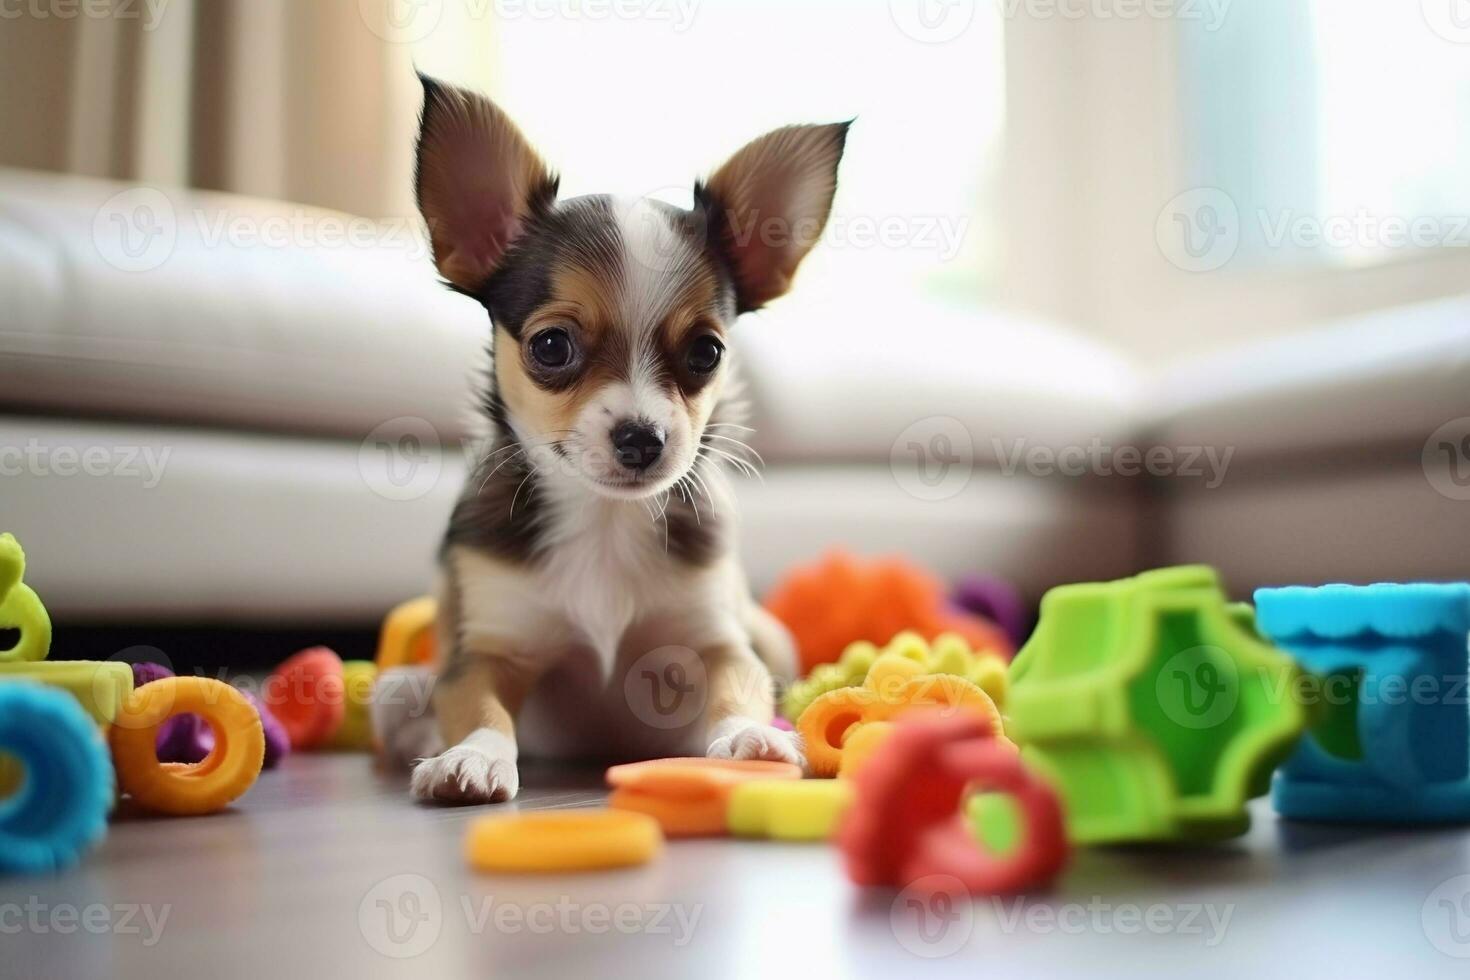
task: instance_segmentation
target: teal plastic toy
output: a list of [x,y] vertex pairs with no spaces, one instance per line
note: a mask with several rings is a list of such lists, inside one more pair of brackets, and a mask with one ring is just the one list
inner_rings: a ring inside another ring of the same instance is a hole
[[27,682],[0,683],[0,751],[17,775],[0,800],[0,873],[40,874],[68,867],[106,833],[106,817],[114,798],[113,770],[99,728],[71,696],[62,691]]
[[19,642],[11,649],[0,649],[0,662],[31,661],[45,660],[50,648],[52,629],[50,618],[35,592],[22,581],[25,569],[24,552],[12,534],[0,534],[0,629],[14,629],[20,632]]
[[1283,817],[1337,822],[1420,823],[1470,821],[1470,650],[1470,584],[1380,585],[1268,588],[1255,593],[1262,629],[1319,677],[1310,701],[1322,705],[1313,729],[1276,776],[1272,800]]
[[1250,827],[1245,802],[1268,791],[1272,771],[1290,752],[1309,719],[1297,693],[1303,676],[1293,660],[1270,645],[1255,631],[1251,606],[1227,603],[1215,571],[1202,565],[1156,570],[1117,582],[1068,585],[1051,590],[1042,600],[1040,624],[1011,667],[1007,732],[1023,749],[1023,759],[1050,780],[1062,796],[1069,838],[1078,843],[1223,839],[1237,835]]

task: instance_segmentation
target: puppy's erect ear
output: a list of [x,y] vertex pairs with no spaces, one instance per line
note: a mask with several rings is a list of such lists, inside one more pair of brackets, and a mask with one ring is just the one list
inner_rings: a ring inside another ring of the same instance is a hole
[[837,171],[850,124],[840,124],[787,126],[748,143],[703,183],[696,185],[695,196],[707,213],[712,241],[730,263],[736,282],[739,311],[754,310],[787,291],[797,268],[825,230],[836,188]]
[[552,205],[559,182],[507,115],[489,99],[419,75],[425,92],[416,157],[416,190],[418,205],[429,229],[435,262],[442,276],[464,292],[475,293],[498,268],[508,248],[522,232],[526,222]]

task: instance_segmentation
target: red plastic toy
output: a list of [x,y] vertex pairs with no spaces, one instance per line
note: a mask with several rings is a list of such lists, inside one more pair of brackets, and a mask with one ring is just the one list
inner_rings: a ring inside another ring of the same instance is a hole
[[295,654],[280,665],[262,686],[261,699],[286,731],[293,749],[301,750],[316,748],[325,744],[342,724],[346,713],[346,696],[343,665],[339,656],[327,647],[313,647]]
[[[969,717],[917,718],[901,722],[853,778],[858,795],[838,838],[851,879],[861,885],[907,887],[931,876],[950,876],[974,894],[1005,894],[1042,887],[1052,880],[1066,863],[1068,852],[1060,804],[1052,789],[1023,768],[1017,750],[991,737],[985,721]],[[961,810],[966,798],[977,791],[1010,795],[1021,818],[1021,836],[1009,854],[992,854],[980,844]]]
[[767,596],[764,606],[790,629],[796,642],[804,675],[819,664],[835,662],[851,642],[866,641],[882,646],[903,630],[912,630],[930,641],[945,632],[958,633],[975,651],[988,650],[1009,658],[1015,650],[1004,630],[979,617],[958,612],[948,606],[943,584],[916,566],[899,559],[861,560],[837,551],[814,564],[795,568]]

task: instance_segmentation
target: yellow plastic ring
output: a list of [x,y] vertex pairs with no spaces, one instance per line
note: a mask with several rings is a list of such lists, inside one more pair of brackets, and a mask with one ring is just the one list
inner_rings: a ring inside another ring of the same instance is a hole
[[505,872],[563,872],[623,867],[646,863],[661,851],[664,837],[657,821],[647,815],[628,811],[603,810],[530,813],[480,818],[471,824],[466,839],[466,857],[477,870]]
[[[235,688],[215,679],[196,677],[174,677],[155,681],[136,689],[120,711],[109,737],[120,788],[140,805],[155,811],[176,815],[193,815],[217,812],[248,791],[255,782],[263,765],[265,743],[261,720],[255,708]],[[162,764],[155,753],[159,727],[171,717],[184,714],[197,714],[210,726],[215,736],[215,749],[198,765]]]

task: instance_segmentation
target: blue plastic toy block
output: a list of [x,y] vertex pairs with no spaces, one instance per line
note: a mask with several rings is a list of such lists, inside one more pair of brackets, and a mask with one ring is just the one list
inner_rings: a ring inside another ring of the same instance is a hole
[[1367,585],[1261,589],[1255,594],[1258,627],[1278,646],[1290,652],[1316,679],[1311,689],[1300,692],[1315,709],[1315,725],[1276,776],[1272,795],[1277,811],[1290,818],[1339,822],[1422,823],[1470,821],[1470,594],[1470,584]]

